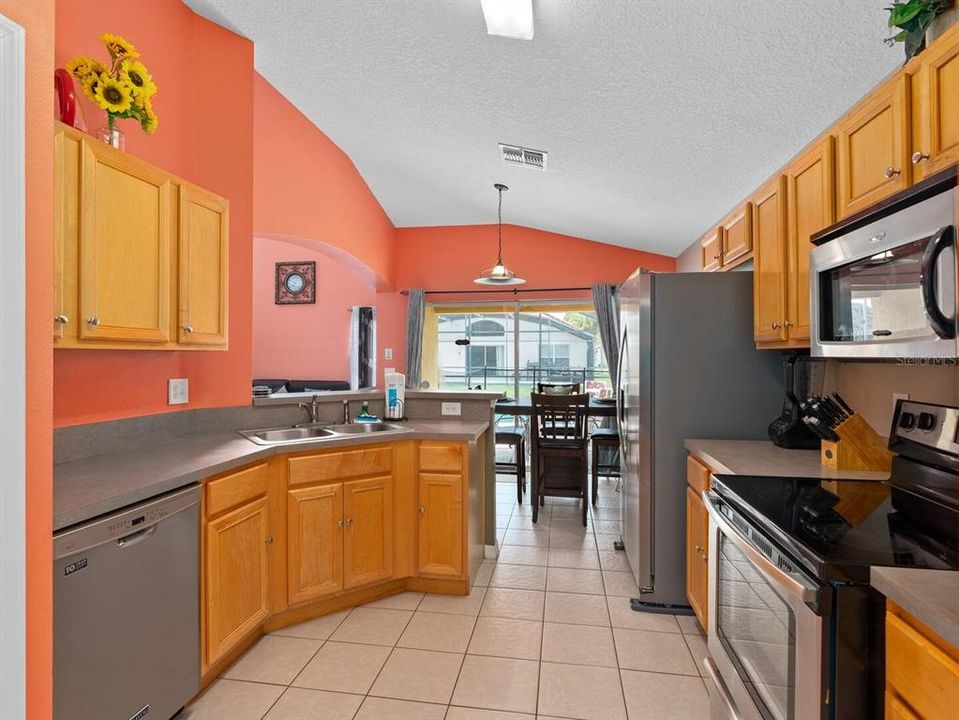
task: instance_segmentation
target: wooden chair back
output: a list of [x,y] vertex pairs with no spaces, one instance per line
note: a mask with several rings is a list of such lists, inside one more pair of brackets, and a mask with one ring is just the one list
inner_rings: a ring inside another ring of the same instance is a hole
[[561,395],[532,393],[532,435],[534,442],[541,443],[564,442],[585,442],[588,434],[587,414],[590,396],[586,394]]
[[550,383],[537,383],[537,393],[549,395],[577,395],[581,393],[581,384],[577,382],[554,382]]

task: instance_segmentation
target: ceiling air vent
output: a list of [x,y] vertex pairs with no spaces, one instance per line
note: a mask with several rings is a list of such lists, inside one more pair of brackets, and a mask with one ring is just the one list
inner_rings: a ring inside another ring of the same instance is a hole
[[520,147],[503,144],[499,144],[503,160],[506,164],[517,165],[542,170],[546,170],[547,154],[545,151],[534,150]]

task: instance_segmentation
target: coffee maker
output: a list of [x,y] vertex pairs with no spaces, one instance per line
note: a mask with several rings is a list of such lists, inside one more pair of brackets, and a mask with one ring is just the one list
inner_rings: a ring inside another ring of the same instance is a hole
[[785,397],[781,415],[768,426],[768,434],[771,441],[779,447],[794,449],[820,449],[820,440],[801,419],[800,402],[813,395],[821,395],[825,371],[825,358],[811,357],[807,353],[797,352],[784,353],[783,362]]

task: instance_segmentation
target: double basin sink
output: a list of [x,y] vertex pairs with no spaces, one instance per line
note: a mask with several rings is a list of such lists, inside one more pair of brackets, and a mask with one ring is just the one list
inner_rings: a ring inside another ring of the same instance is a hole
[[240,431],[240,434],[256,444],[263,445],[290,444],[340,438],[358,435],[386,433],[399,433],[408,432],[407,428],[382,422],[370,422],[336,425],[330,425],[310,424],[285,427]]

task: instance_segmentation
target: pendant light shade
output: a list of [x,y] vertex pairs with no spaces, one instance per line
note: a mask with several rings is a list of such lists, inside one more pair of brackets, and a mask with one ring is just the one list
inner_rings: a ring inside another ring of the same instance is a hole
[[508,190],[508,186],[498,183],[493,186],[498,192],[498,252],[496,264],[492,267],[486,270],[473,281],[477,284],[488,285],[518,285],[527,282],[522,278],[518,277],[505,266],[502,257],[502,195],[504,191]]

